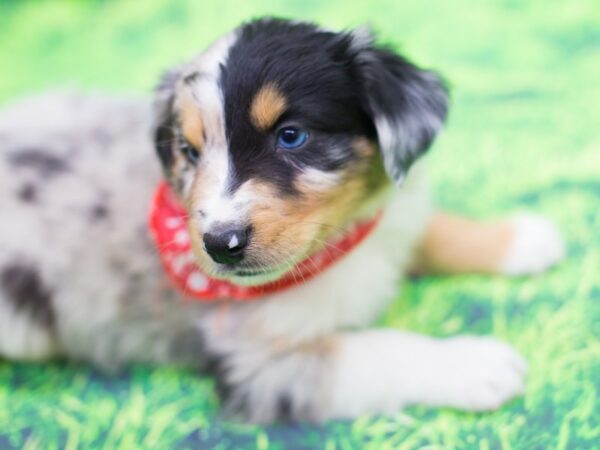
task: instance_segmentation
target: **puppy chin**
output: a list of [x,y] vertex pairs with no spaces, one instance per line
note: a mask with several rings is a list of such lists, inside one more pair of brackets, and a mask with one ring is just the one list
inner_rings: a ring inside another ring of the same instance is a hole
[[[274,268],[266,268],[262,270],[257,270],[241,267],[230,267],[218,265],[217,267],[213,267],[209,273],[216,278],[224,280],[240,286],[255,286],[270,283],[279,280],[292,270],[293,270],[297,262],[296,260]],[[297,258],[300,260],[303,258]]]
[[252,286],[261,285],[275,281],[283,277],[292,268],[287,268],[266,272],[262,272],[254,274],[238,274],[234,272],[225,273],[224,278],[228,281],[237,285],[246,286]]
[[199,265],[205,273],[214,278],[230,282],[237,285],[244,286],[255,286],[273,282],[281,278],[288,272],[293,269],[294,265],[288,265],[272,269],[270,268],[260,271],[242,267],[233,267],[217,264],[198,261]]

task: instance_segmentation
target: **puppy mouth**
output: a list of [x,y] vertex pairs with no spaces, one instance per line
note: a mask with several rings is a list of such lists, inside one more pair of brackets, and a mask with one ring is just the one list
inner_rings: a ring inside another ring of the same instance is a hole
[[251,286],[264,284],[276,281],[285,275],[285,273],[291,268],[286,268],[284,269],[268,269],[254,270],[242,269],[234,270],[224,274],[225,278],[231,282],[240,285]]
[[215,274],[218,277],[227,280],[236,284],[250,286],[263,284],[273,282],[281,278],[288,272],[294,268],[294,265],[288,264],[278,266],[276,267],[250,267],[236,266],[220,265]]
[[233,275],[243,277],[251,277],[255,276],[266,275],[274,271],[265,269],[255,270],[243,269],[239,269],[237,270],[233,270],[232,273]]

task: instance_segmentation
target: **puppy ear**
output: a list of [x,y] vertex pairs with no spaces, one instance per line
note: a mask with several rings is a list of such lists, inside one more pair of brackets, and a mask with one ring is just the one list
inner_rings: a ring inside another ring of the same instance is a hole
[[154,141],[156,150],[166,175],[168,175],[171,167],[174,161],[173,149],[174,131],[174,126],[173,105],[175,93],[175,86],[180,77],[180,72],[179,68],[175,68],[164,73],[159,83],[155,89],[153,108],[154,117],[153,121],[154,135]]
[[421,69],[389,50],[373,46],[371,35],[360,29],[358,36],[354,33],[354,42],[358,48],[355,59],[360,80],[363,107],[374,123],[386,171],[392,180],[399,184],[403,181],[407,171],[413,162],[427,150],[446,119],[448,104],[448,93],[445,84],[435,73]]

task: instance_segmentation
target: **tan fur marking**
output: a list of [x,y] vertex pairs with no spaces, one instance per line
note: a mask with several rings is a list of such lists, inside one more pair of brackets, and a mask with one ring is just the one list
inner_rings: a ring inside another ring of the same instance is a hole
[[198,107],[191,98],[186,97],[182,99],[182,103],[180,115],[182,132],[186,140],[198,150],[202,149],[204,142],[204,127]]
[[367,158],[372,156],[376,153],[377,149],[375,145],[365,138],[356,138],[353,143],[353,147],[359,156]]
[[339,351],[339,340],[334,336],[326,336],[319,339],[313,341],[303,342],[297,346],[297,350],[306,353],[315,354],[323,357],[335,354]]
[[250,107],[250,118],[254,126],[261,131],[267,131],[274,125],[284,112],[287,106],[287,102],[285,97],[273,83],[268,83],[261,88],[255,96]]
[[321,356],[323,357],[335,354],[339,348],[339,342],[336,336],[326,336],[312,340],[307,341],[303,341],[299,343],[295,340],[281,336],[269,339],[267,336],[262,333],[249,334],[253,338],[265,339],[269,344],[273,356],[285,354],[291,351],[295,352],[299,352]]
[[[343,231],[346,226],[360,215],[365,213],[370,201],[386,189],[390,183],[384,172],[378,152],[374,149],[368,150],[364,142],[356,142],[364,148],[356,149],[357,159],[345,169],[329,174],[315,170],[295,179],[295,186],[301,195],[291,197],[283,196],[273,184],[256,179],[247,180],[236,192],[237,197],[251,200],[247,218],[253,229],[252,238],[246,252],[248,264],[273,269],[287,269],[310,253],[322,247],[327,239]],[[202,233],[202,220],[194,213],[189,223],[192,245],[200,265],[209,273],[216,267],[203,250],[200,237]],[[202,205],[203,195],[212,181],[211,170],[200,172],[195,181],[189,205]]]
[[417,255],[417,270],[438,273],[464,273],[473,272],[490,274],[497,273],[501,263],[514,237],[513,231],[507,222],[493,222],[485,223],[453,215],[442,213],[437,213],[432,220],[419,247]]
[[253,195],[267,199],[254,209],[251,216],[251,222],[255,231],[255,243],[262,248],[270,248],[273,253],[272,258],[277,260],[301,253],[305,254],[310,253],[321,247],[330,236],[340,233],[347,224],[353,220],[365,201],[375,195],[376,191],[383,188],[388,182],[387,178],[381,179],[379,183],[374,184],[372,180],[373,158],[358,161],[350,168],[338,174],[340,180],[331,187],[324,190],[320,183],[315,184],[301,178],[296,181],[296,188],[301,194],[300,198],[287,199],[279,197],[273,187],[267,184],[253,183],[252,188]]

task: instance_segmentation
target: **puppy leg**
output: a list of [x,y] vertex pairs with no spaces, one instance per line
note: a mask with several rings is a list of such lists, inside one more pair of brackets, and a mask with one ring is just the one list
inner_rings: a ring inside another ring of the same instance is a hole
[[391,413],[406,405],[416,404],[439,407],[451,407],[469,411],[494,410],[510,399],[523,393],[526,363],[510,346],[490,338],[466,336],[443,339],[438,339],[389,329],[365,331],[347,335],[341,338],[333,385],[333,397],[327,416],[334,418],[352,417],[364,413]]
[[218,355],[213,354],[213,367],[226,414],[240,417],[247,421],[258,423],[269,423],[275,420],[321,421],[338,418],[352,418],[364,413],[393,413],[410,404],[452,407],[472,411],[491,410],[523,392],[526,363],[510,346],[489,338],[465,337],[438,339],[392,330],[373,330],[323,338],[287,351],[269,351],[266,345],[253,345],[246,341]]
[[34,311],[20,308],[7,298],[0,295],[0,358],[30,361],[47,359],[56,355],[56,345],[53,324],[50,316],[38,314]]
[[542,272],[555,264],[564,258],[564,243],[554,224],[545,218],[531,214],[518,215],[505,221],[495,222],[481,222],[441,212],[434,215],[416,253],[415,268],[419,271],[454,274],[471,272],[493,274],[522,275]]
[[39,360],[49,358],[56,354],[55,326],[55,314],[51,288],[47,285],[39,270],[34,265],[21,263],[9,263],[2,261],[0,268],[0,357],[23,360]]

